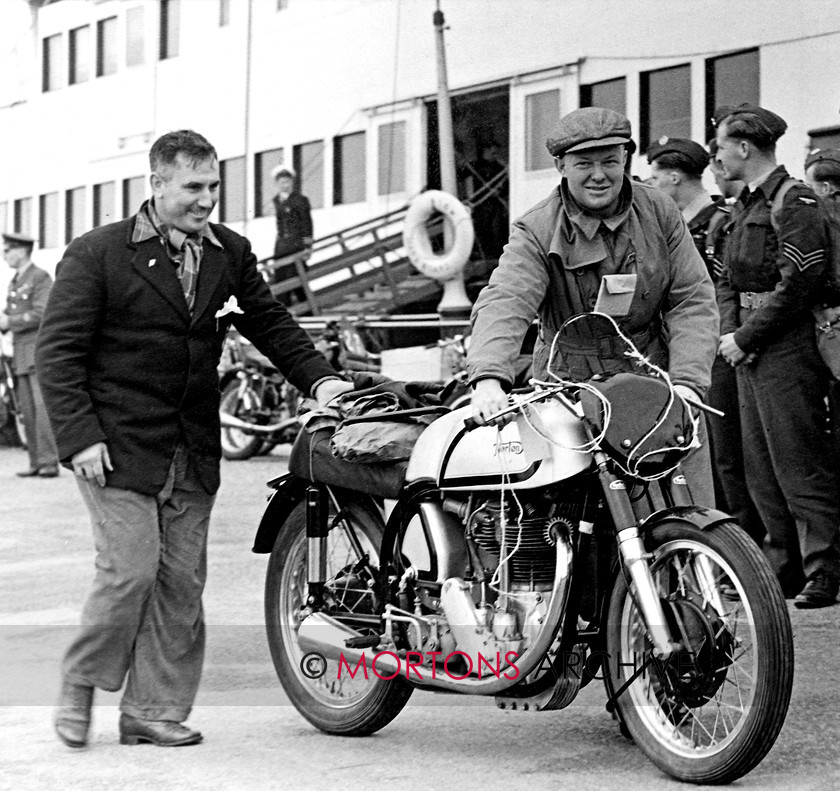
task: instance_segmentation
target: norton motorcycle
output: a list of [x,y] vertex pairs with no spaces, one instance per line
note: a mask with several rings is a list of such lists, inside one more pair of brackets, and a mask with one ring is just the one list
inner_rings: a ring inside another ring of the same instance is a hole
[[[663,372],[638,352],[608,316],[589,314],[568,321],[556,338],[547,379],[516,395],[498,416],[515,416],[505,427],[475,425],[468,407],[444,412],[424,429],[406,462],[354,465],[343,475],[304,452],[306,463],[269,484],[274,490],[256,535],[254,551],[270,553],[265,586],[266,629],[276,673],[291,702],[308,721],[326,733],[362,736],[383,728],[399,713],[415,690],[494,697],[499,708],[542,712],[565,708],[594,678],[604,683],[607,709],[621,730],[664,772],[685,782],[730,783],[753,769],[771,749],[787,714],[793,678],[792,631],[782,591],[760,550],[727,514],[694,504],[681,462],[696,444],[699,404],[682,399]],[[314,436],[303,429],[294,448]]]

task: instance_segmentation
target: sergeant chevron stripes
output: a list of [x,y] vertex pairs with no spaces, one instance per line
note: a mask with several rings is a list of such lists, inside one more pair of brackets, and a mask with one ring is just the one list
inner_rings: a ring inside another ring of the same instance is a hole
[[783,255],[789,258],[797,267],[799,271],[803,271],[813,265],[822,263],[824,259],[825,253],[825,249],[819,249],[806,254],[799,250],[796,246],[789,242],[784,242],[782,248]]

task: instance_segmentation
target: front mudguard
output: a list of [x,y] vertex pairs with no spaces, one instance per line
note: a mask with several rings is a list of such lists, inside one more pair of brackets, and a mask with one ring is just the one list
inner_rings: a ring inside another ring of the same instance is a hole
[[307,489],[314,484],[291,473],[270,481],[268,485],[275,490],[269,500],[260,522],[251,552],[264,554],[272,552],[280,528],[296,506],[305,498]]
[[719,510],[695,505],[687,505],[685,506],[674,506],[657,511],[650,515],[640,522],[639,531],[644,537],[648,536],[656,526],[666,521],[677,521],[686,523],[701,530],[708,530],[724,522],[737,522],[733,517]]

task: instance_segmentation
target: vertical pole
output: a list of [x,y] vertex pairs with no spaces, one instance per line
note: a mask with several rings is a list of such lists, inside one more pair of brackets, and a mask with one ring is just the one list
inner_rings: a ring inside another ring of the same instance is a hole
[[[438,90],[438,138],[441,184],[442,190],[457,197],[457,185],[451,103],[449,94],[444,39],[445,19],[440,7],[440,0],[436,0],[437,7],[433,15],[436,38]],[[437,310],[443,316],[460,319],[468,324],[471,305],[465,289],[463,271],[457,277],[444,283],[444,293]],[[453,242],[453,229],[447,221],[444,225],[444,243],[448,249]]]

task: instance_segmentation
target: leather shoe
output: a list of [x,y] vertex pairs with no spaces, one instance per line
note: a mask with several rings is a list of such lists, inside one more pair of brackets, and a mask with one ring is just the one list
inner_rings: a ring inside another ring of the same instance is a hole
[[37,477],[39,474],[39,468],[31,468],[27,470],[20,471],[16,473],[17,477],[25,478],[26,477]]
[[126,745],[136,745],[142,743],[149,743],[163,747],[183,746],[196,744],[202,741],[202,734],[177,722],[140,719],[122,712],[119,723],[120,735],[120,743]]
[[94,690],[91,686],[77,684],[64,680],[55,716],[54,724],[57,735],[68,747],[81,748],[87,744]]
[[827,607],[834,604],[840,591],[840,581],[834,579],[823,572],[819,572],[809,579],[802,591],[795,597],[794,606],[801,609],[813,609]]
[[39,477],[46,478],[54,478],[59,476],[59,469],[55,466],[48,466],[46,467],[42,467],[37,473]]

